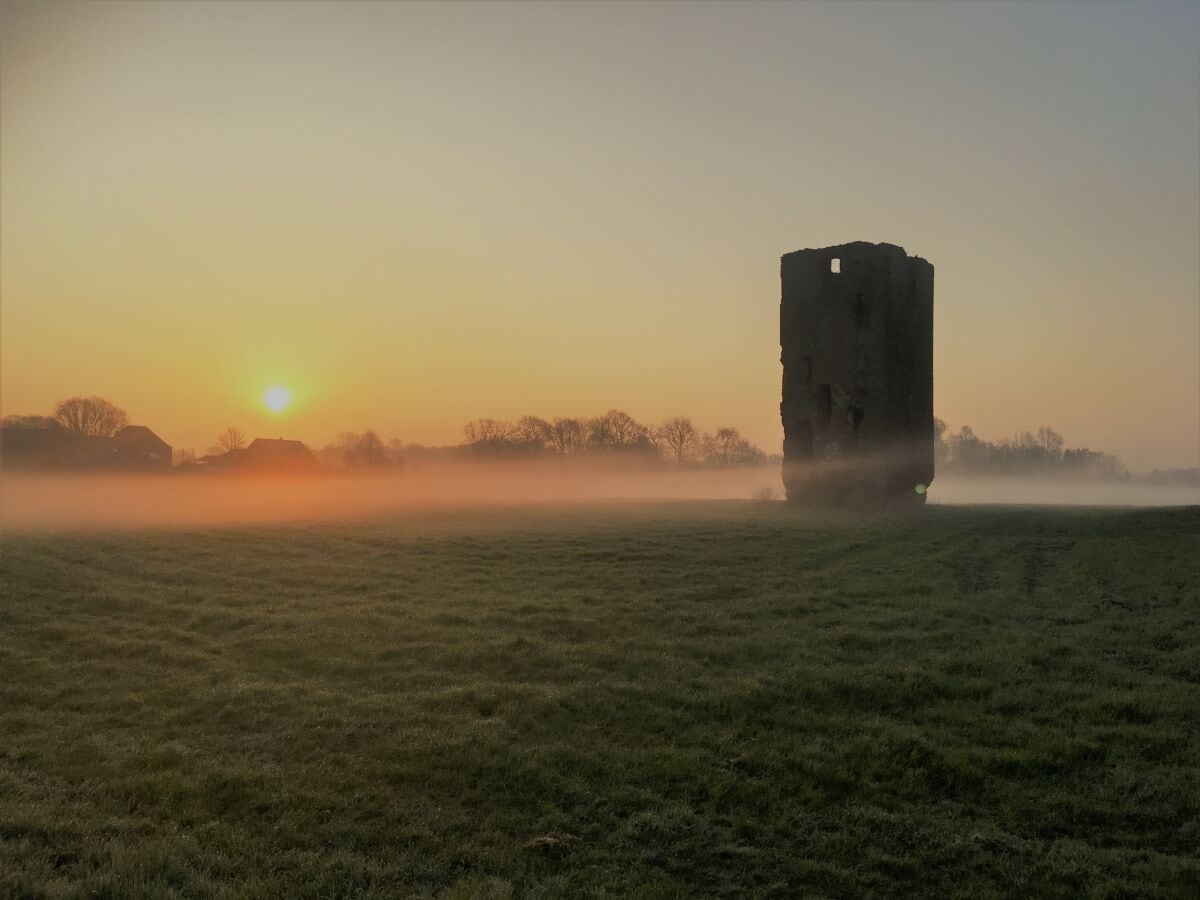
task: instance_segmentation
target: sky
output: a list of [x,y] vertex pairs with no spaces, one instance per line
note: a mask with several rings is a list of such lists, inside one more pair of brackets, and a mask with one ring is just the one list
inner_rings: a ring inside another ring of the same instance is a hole
[[[204,450],[225,427],[324,446],[337,431],[371,429],[406,442],[457,443],[467,419],[595,415],[615,406],[648,423],[687,414],[704,430],[731,424],[772,453],[780,450],[779,255],[858,239],[898,244],[935,264],[935,415],[993,439],[1047,424],[1075,445],[1116,453],[1134,469],[1200,465],[1200,1],[1174,3],[336,3],[6,4],[0,23],[0,412],[45,414],[64,396],[102,394],[176,447]],[[294,402],[281,414],[266,409],[261,394],[273,384],[290,387]]]

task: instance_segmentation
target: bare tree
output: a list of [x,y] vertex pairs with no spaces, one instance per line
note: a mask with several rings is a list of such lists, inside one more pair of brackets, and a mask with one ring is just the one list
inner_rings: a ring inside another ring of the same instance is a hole
[[[330,464],[343,466],[347,468],[371,468],[388,465],[390,461],[385,443],[375,431],[369,429],[361,433],[345,431],[336,433],[333,443],[321,451],[321,456]],[[400,442],[393,440],[393,445]]]
[[386,463],[385,446],[378,434],[369,428],[361,435],[356,449],[364,465],[369,469]]
[[589,442],[598,447],[607,448],[627,447],[645,441],[648,436],[648,430],[623,411],[614,409],[589,422]]
[[691,424],[691,419],[687,419],[682,416],[677,416],[673,419],[668,419],[658,427],[658,437],[668,456],[677,464],[681,464],[687,461],[696,452],[697,446],[700,442],[700,432],[696,431],[696,426]]
[[111,437],[128,424],[128,417],[126,412],[105,399],[97,396],[87,397],[73,397],[62,401],[55,406],[54,417],[64,428],[81,435],[89,437]]
[[550,427],[550,444],[556,452],[566,455],[576,453],[583,447],[586,437],[586,428],[584,422],[576,418],[559,418],[555,417]]
[[671,459],[677,464],[684,464],[695,452],[700,439],[700,435],[689,418],[683,417],[676,417],[663,422],[656,430],[656,435],[666,454]]
[[[1046,426],[1040,427],[1036,432],[1020,431],[1013,438],[990,441],[978,437],[969,426],[962,426],[959,432],[948,437],[941,448],[935,446],[935,452],[942,451],[937,463],[950,471],[1016,474],[1033,472],[1058,471],[1078,476],[1118,479],[1129,478],[1129,471],[1117,457],[1085,448],[1066,448],[1062,434]],[[935,419],[935,436],[944,432],[944,424]]]
[[544,449],[551,439],[552,427],[546,420],[531,415],[527,415],[520,418],[516,423],[513,429],[513,436],[516,440],[531,446],[535,449]]
[[724,427],[717,430],[715,435],[704,435],[703,440],[705,460],[709,465],[724,467],[758,464],[766,460],[765,453],[742,437],[736,428]]
[[245,446],[245,439],[243,433],[239,430],[233,427],[229,427],[218,436],[213,449],[218,453],[223,453],[235,450],[242,450]]
[[509,423],[502,420],[490,419],[480,419],[468,422],[463,429],[464,436],[467,444],[475,447],[491,443],[497,443],[509,440],[513,432],[513,426]]
[[974,432],[971,426],[962,425],[958,434],[951,436],[947,441],[950,457],[956,465],[967,471],[977,471],[986,465],[992,445],[979,438]]
[[341,431],[335,434],[333,443],[322,451],[322,456],[330,464],[352,468],[357,465],[356,451],[361,437],[357,432]]
[[733,441],[737,436],[735,428],[719,428],[714,436],[705,432],[702,439],[703,443],[703,453],[706,464],[716,466],[723,466],[728,465]]
[[1043,451],[1047,458],[1056,460],[1060,457],[1064,444],[1064,438],[1061,434],[1048,427],[1043,426],[1037,430],[1035,439],[1036,443]]

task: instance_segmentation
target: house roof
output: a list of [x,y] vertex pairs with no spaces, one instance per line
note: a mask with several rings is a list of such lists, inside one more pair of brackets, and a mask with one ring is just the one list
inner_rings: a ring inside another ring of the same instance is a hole
[[242,460],[248,464],[261,465],[317,466],[318,462],[315,456],[307,446],[301,442],[294,440],[256,438],[242,453]]
[[247,448],[247,452],[258,453],[267,453],[285,455],[311,455],[311,451],[301,441],[293,440],[255,438]]
[[153,442],[169,449],[169,445],[155,434],[152,430],[145,426],[139,425],[128,425],[117,432],[113,439],[117,444],[124,444]]
[[300,441],[257,438],[244,449],[231,450],[224,453],[206,455],[199,461],[213,470],[254,470],[299,471],[319,468],[318,460],[308,447]]

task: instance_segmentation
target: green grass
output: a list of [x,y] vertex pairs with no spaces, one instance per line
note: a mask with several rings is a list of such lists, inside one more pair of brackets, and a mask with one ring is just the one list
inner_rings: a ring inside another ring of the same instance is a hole
[[410,514],[392,521],[125,534],[8,536],[0,565],[0,895],[150,897],[340,896],[551,897],[817,896],[1108,897],[1200,895],[1200,510],[1091,510],[930,508],[911,518],[808,517],[781,504],[700,502]]

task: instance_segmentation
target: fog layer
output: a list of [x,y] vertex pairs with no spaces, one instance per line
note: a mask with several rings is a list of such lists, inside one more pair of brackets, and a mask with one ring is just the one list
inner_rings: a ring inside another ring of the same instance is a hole
[[660,471],[612,467],[560,468],[546,465],[489,464],[446,467],[403,474],[331,473],[306,476],[245,476],[205,474],[126,475],[122,476],[6,474],[0,481],[0,523],[6,531],[64,528],[111,528],[208,525],[353,518],[385,514],[410,508],[606,500],[749,498],[753,495],[782,497],[778,466],[723,470]]
[[[328,474],[302,477],[194,475],[58,475],[5,473],[0,480],[0,526],[7,532],[55,529],[108,529],[226,525],[366,517],[431,507],[611,500],[698,499],[781,500],[782,490],[778,465],[726,470],[659,470],[491,464],[449,467],[400,475]],[[929,503],[942,504],[1186,505],[1200,503],[1200,490],[1184,487],[1165,487],[1135,483],[1100,483],[1008,478],[971,479],[937,478],[929,491]]]

